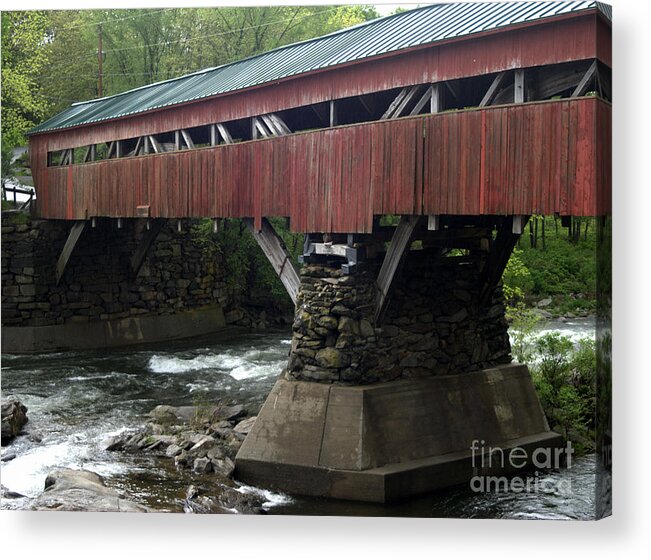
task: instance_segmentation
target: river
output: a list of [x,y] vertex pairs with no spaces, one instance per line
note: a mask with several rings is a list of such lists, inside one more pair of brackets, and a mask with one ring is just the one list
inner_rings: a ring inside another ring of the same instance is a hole
[[[291,334],[287,331],[268,331],[264,333],[232,330],[225,334],[168,343],[109,350],[2,356],[2,392],[4,396],[15,395],[28,407],[28,435],[18,438],[2,452],[16,454],[15,458],[2,464],[2,484],[11,491],[23,494],[25,498],[2,500],[2,509],[24,509],[42,491],[45,475],[59,467],[81,468],[93,471],[105,477],[107,484],[127,492],[134,500],[156,509],[181,513],[187,487],[192,483],[193,475],[187,471],[177,471],[170,460],[142,454],[130,454],[104,451],[101,444],[107,437],[143,423],[145,414],[159,404],[194,405],[223,401],[244,404],[252,415],[257,412],[287,360]],[[596,457],[589,455],[577,459],[570,468],[561,471],[529,474],[536,484],[537,492],[511,492],[475,493],[467,486],[444,490],[392,505],[377,505],[290,496],[246,486],[241,490],[263,495],[268,514],[508,518],[545,519],[587,519],[594,515]],[[594,336],[594,319],[585,318],[566,322],[550,321],[540,331],[556,330],[576,340],[585,336]]]

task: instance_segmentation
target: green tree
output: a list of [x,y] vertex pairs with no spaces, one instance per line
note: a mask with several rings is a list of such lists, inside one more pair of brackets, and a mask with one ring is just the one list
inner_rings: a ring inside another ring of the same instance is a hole
[[2,12],[2,126],[3,168],[5,163],[5,153],[8,149],[25,143],[24,135],[27,130],[42,120],[48,112],[48,102],[42,92],[38,82],[39,73],[47,62],[45,47],[46,37],[47,17],[43,11],[16,12]]
[[251,8],[224,8],[127,10],[59,11],[48,12],[48,43],[44,47],[50,61],[39,77],[42,86],[53,98],[49,116],[64,109],[73,101],[91,99],[98,95],[98,36],[100,22],[103,45],[103,95],[111,95],[137,87],[242,59],[290,43],[315,37],[377,17],[377,13],[372,6],[267,6]]

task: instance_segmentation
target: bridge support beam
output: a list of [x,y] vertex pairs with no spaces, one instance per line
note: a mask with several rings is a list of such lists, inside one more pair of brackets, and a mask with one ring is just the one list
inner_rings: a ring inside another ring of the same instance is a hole
[[62,278],[70,258],[79,239],[86,225],[86,221],[76,221],[73,225],[57,262],[56,269],[56,284],[58,285]]
[[[486,474],[477,464],[482,459],[479,444],[508,451],[518,446],[526,450],[559,448],[563,439],[549,430],[526,366],[511,363],[510,346],[500,286],[485,287],[505,258],[514,225],[507,219],[495,218],[499,241],[508,232],[508,240],[494,242],[492,261],[490,248],[491,232],[483,221],[456,225],[452,220],[441,220],[439,230],[428,231],[425,223],[410,229],[416,239],[422,239],[423,250],[405,250],[404,264],[393,272],[392,296],[380,323],[374,322],[378,298],[378,275],[388,257],[366,250],[368,258],[358,264],[354,274],[344,274],[336,255],[323,255],[302,267],[289,361],[236,458],[236,476],[243,481],[297,493],[348,499],[385,502],[470,480],[473,474]],[[381,245],[389,232],[382,228],[366,239],[368,247]],[[490,470],[490,475],[512,470],[507,463]],[[459,246],[468,248],[451,254],[444,247]],[[495,262],[487,275],[485,263]]]
[[165,221],[164,219],[155,219],[150,222],[150,227],[145,229],[138,245],[130,260],[131,270],[134,277],[137,276],[153,243],[158,236],[164,225]]
[[291,257],[283,241],[278,235],[269,221],[265,218],[262,219],[261,228],[258,230],[255,226],[253,219],[248,218],[243,220],[270,262],[280,279],[294,304],[296,304],[300,281],[298,273],[291,259]]

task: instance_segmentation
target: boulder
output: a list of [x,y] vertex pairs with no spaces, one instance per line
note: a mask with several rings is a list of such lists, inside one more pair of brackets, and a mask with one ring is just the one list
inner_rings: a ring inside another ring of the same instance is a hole
[[192,485],[188,488],[186,498],[184,502],[184,509],[186,513],[215,514],[234,514],[239,512],[248,514],[263,513],[260,500],[247,495],[246,496],[232,489],[225,486],[216,493],[212,488],[210,490]]
[[362,319],[359,324],[360,335],[365,338],[367,338],[375,336],[375,331],[371,323],[366,319]]
[[212,471],[212,464],[210,459],[204,457],[202,458],[198,458],[194,460],[193,467],[193,472],[200,474],[208,473]]
[[175,457],[180,454],[183,450],[180,446],[175,444],[172,444],[167,447],[165,454],[169,457]]
[[233,428],[235,432],[244,434],[248,434],[252,428],[257,418],[258,417],[254,416],[244,420],[240,422]]
[[235,465],[232,459],[227,457],[223,459],[215,459],[211,461],[213,471],[217,474],[222,476],[226,478],[231,478],[233,474],[235,469]]
[[235,405],[231,406],[223,407],[218,407],[214,410],[213,415],[213,419],[218,420],[224,420],[231,421],[239,419],[247,415],[247,411],[245,407],[241,405]]
[[350,357],[334,347],[328,347],[318,351],[315,358],[318,365],[325,368],[336,369],[346,367],[350,364]]
[[126,443],[126,437],[123,435],[116,435],[108,438],[102,442],[102,446],[104,450],[109,451],[115,451],[122,450]]
[[28,418],[26,414],[27,408],[15,397],[9,397],[1,402],[1,442],[3,446],[20,434],[23,427],[27,422]]
[[31,509],[36,510],[111,512],[149,512],[148,508],[129,500],[122,498],[116,490],[107,487],[102,477],[90,471],[67,469],[61,469],[49,474],[45,481],[45,491],[31,504]]
[[187,406],[175,407],[167,405],[158,405],[149,413],[149,417],[155,422],[163,424],[168,424],[187,423],[194,420],[198,417],[198,407],[194,406]]
[[0,497],[1,497],[5,499],[17,499],[26,497],[24,495],[10,490],[3,485],[0,485]]
[[213,447],[215,443],[215,439],[210,436],[203,436],[200,440],[195,443],[188,451],[197,455],[205,454],[207,451]]

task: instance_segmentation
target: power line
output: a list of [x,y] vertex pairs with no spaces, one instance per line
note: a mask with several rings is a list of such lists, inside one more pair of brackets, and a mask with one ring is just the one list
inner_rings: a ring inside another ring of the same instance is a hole
[[[154,46],[165,46],[180,43],[186,43],[203,39],[227,35],[244,31],[261,28],[280,23],[289,22],[298,19],[304,19],[317,16],[332,11],[336,11],[339,7],[334,7],[317,12],[300,16],[295,16],[257,25],[248,26],[232,30],[211,34],[196,37],[180,39],[172,41],[163,41],[158,43],[154,43],[120,48],[108,49],[104,51],[105,53],[116,52],[121,52],[129,50],[141,49]],[[95,57],[95,53],[76,58],[67,60],[68,63]]]
[[155,14],[174,9],[176,8],[164,8],[160,9],[151,11],[147,11],[147,13],[119,18],[114,18],[102,21],[94,22],[90,22],[82,24],[73,25],[64,27],[56,30],[58,32],[85,27],[95,26],[100,25],[117,22],[133,19],[138,19],[144,17],[148,17]]

